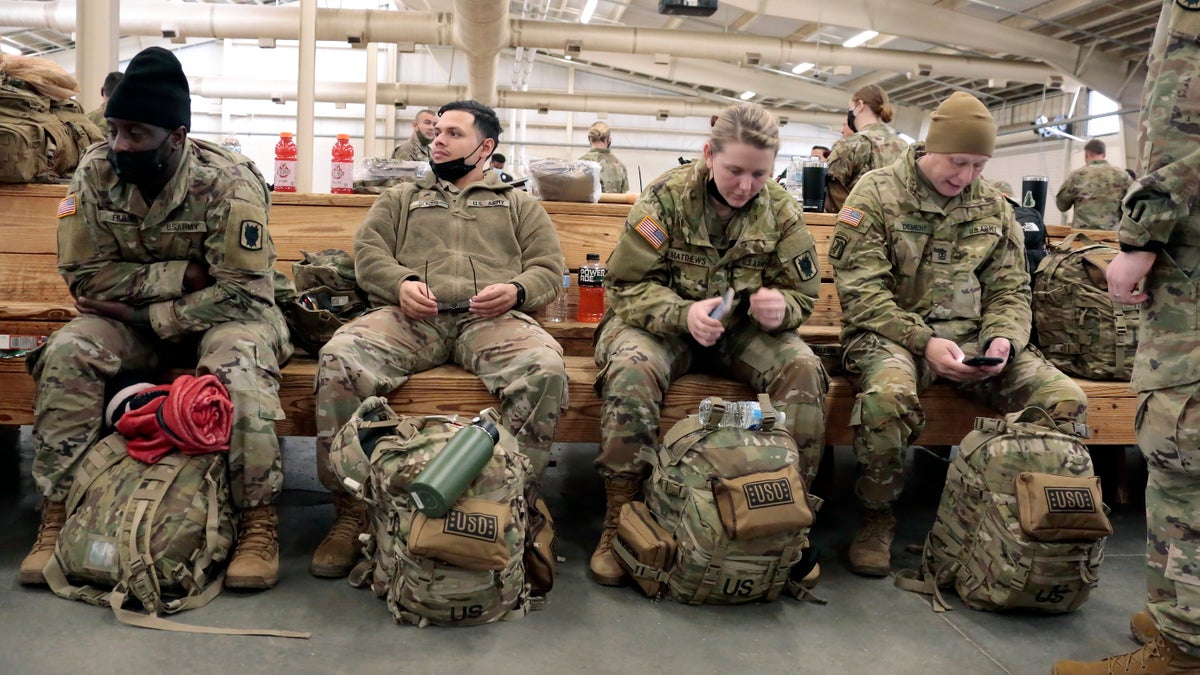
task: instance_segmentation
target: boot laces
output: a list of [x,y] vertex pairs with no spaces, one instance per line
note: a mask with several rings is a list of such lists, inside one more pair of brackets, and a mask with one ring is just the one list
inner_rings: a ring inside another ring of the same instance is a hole
[[864,541],[868,541],[877,540],[885,543],[892,534],[894,526],[894,521],[890,516],[881,514],[865,518],[863,523],[855,540]]
[[366,517],[363,509],[357,504],[339,501],[337,505],[335,520],[331,527],[322,544],[336,540],[357,541],[359,534],[366,531],[367,527]]
[[1162,636],[1160,635],[1140,649],[1129,653],[1111,657],[1105,660],[1108,666],[1108,674],[1113,675],[1120,673],[1135,672],[1135,665],[1143,671],[1149,660],[1166,656],[1163,650]]
[[277,551],[276,520],[267,513],[258,513],[253,510],[245,512],[241,521],[241,528],[236,549],[237,554],[253,554],[265,559],[271,559]]
[[36,553],[55,549],[59,534],[65,522],[65,505],[58,503],[48,503],[43,508],[43,513],[37,536],[31,552]]

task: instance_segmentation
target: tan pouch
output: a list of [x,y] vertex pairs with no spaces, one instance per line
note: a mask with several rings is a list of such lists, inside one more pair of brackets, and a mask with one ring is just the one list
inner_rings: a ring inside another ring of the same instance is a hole
[[644,502],[633,501],[623,505],[619,514],[616,536],[612,543],[619,562],[648,597],[657,597],[665,592],[669,568],[673,561],[676,545],[672,535],[659,525]]
[[538,496],[533,502],[529,511],[529,524],[526,535],[526,546],[523,559],[526,577],[531,586],[531,592],[535,595],[544,595],[552,589],[557,566],[556,551],[556,541],[553,519],[543,499]]
[[408,542],[410,551],[415,555],[434,558],[470,571],[503,570],[511,560],[505,533],[513,520],[509,505],[479,499],[465,498],[458,501],[445,517],[434,519],[419,513],[414,517]]
[[1099,477],[1075,477],[1029,472],[1022,472],[1016,479],[1015,488],[1020,526],[1025,535],[1035,541],[1051,542],[1075,540],[1092,540],[1111,535],[1113,531],[1111,524],[1104,511]]
[[803,483],[796,468],[790,464],[775,471],[754,473],[734,478],[712,478],[712,490],[717,510],[726,535],[732,540],[751,539],[799,530],[813,525],[814,519]]

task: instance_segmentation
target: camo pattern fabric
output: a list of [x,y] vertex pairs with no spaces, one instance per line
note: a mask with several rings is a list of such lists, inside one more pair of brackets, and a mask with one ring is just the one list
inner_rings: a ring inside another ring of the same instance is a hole
[[598,163],[601,167],[600,176],[600,181],[602,192],[607,193],[624,193],[629,192],[629,183],[626,169],[622,162],[607,148],[592,148],[579,159]]
[[1073,208],[1072,228],[1115,230],[1120,220],[1122,198],[1133,181],[1126,172],[1111,165],[1105,159],[1096,159],[1070,173],[1056,195],[1056,206],[1064,213]]
[[827,160],[827,190],[824,211],[834,213],[840,210],[850,192],[859,179],[869,171],[887,166],[899,158],[909,145],[900,136],[884,123],[878,122],[866,126],[853,135],[840,139],[834,143]]
[[342,249],[327,249],[316,253],[301,251],[303,259],[292,263],[292,271],[298,297],[283,306],[293,342],[317,357],[320,349],[343,324],[367,310],[367,296],[356,284],[353,257]]
[[[371,397],[365,400],[333,440],[330,455],[331,469],[354,496],[366,502],[372,533],[366,547],[367,559],[350,574],[353,585],[369,585],[378,596],[383,597],[397,622],[418,625],[468,626],[520,618],[532,607],[523,561],[529,517],[526,488],[532,472],[528,459],[518,451],[516,439],[501,426],[493,409],[483,412],[501,432],[493,457],[455,505],[468,497],[508,505],[511,513],[510,525],[502,531],[493,528],[489,535],[507,545],[508,561],[502,570],[472,570],[413,553],[409,545],[414,521],[419,513],[407,488],[468,420],[457,416],[401,417],[389,408],[385,397]],[[444,534],[455,534],[450,527],[459,509],[451,508]]]
[[1138,344],[1139,311],[1136,306],[1117,304],[1108,294],[1105,272],[1118,250],[1103,244],[1097,244],[1077,233],[1060,243],[1053,245],[1034,276],[1032,307],[1038,345],[1048,360],[1062,370],[1075,376],[1093,379],[1129,381]]
[[1080,438],[1063,430],[1081,431],[1081,425],[1059,422],[1056,430],[1048,412],[1039,408],[1030,408],[1006,416],[1004,420],[977,417],[975,429],[967,434],[950,466],[934,524],[924,546],[923,574],[943,587],[953,586],[967,607],[982,610],[1028,609],[1048,613],[1072,612],[1082,606],[1096,586],[1106,538],[1052,542],[1031,540],[1021,529],[1014,487],[1018,473],[1027,472],[1076,477],[1094,476],[1090,455]]
[[[85,455],[65,505],[68,516],[58,540],[54,557],[69,581],[109,589],[120,584],[150,612],[169,611],[163,600],[195,596],[213,582],[233,547],[234,521],[226,478],[226,464],[223,452],[188,456],[174,451],[153,466],[142,463],[127,454],[125,440],[115,432],[95,444]],[[106,594],[79,594],[80,599],[107,607]],[[162,485],[163,495],[147,495],[155,484]]]
[[[729,539],[714,501],[713,480],[718,477],[732,478],[775,471],[790,466],[800,469],[800,453],[788,432],[782,429],[751,430],[735,427],[706,428],[694,415],[678,422],[668,433],[660,449],[643,451],[643,458],[653,469],[644,489],[645,502],[657,522],[674,537],[678,551],[669,571],[668,592],[672,599],[689,604],[736,604],[775,599],[783,589],[791,567],[800,560],[802,549],[807,548],[810,526],[752,539]],[[802,494],[786,494],[786,500],[808,499],[811,511],[818,509],[821,500]]]
[[6,77],[0,72],[0,183],[52,182],[72,175],[88,147],[104,138],[103,133],[89,120],[77,103],[69,100],[57,102],[28,89],[18,80]]

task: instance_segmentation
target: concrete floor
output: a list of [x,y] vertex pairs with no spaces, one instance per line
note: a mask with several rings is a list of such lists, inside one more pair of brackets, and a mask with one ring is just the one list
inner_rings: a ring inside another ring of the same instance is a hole
[[[790,600],[734,608],[681,606],[670,601],[650,602],[630,588],[601,588],[587,581],[584,568],[601,524],[602,486],[589,465],[596,446],[566,445],[555,448],[557,465],[548,471],[546,496],[559,524],[559,551],[567,558],[546,609],[514,622],[459,629],[395,626],[382,600],[341,580],[319,580],[307,575],[308,558],[332,519],[332,508],[315,482],[311,439],[288,439],[284,447],[287,487],[280,505],[282,580],[274,590],[258,593],[225,592],[208,607],[182,615],[182,622],[239,627],[270,627],[313,631],[312,640],[164,633],[119,625],[109,611],[57,598],[47,590],[22,588],[15,583],[17,569],[37,530],[37,501],[29,477],[31,454],[27,428],[0,443],[0,497],[0,673],[330,673],[669,673],[837,673],[841,674],[1046,673],[1058,658],[1098,658],[1134,648],[1127,631],[1128,616],[1143,605],[1143,522],[1138,483],[1134,483],[1135,504],[1114,508],[1115,534],[1109,541],[1099,587],[1081,610],[1069,616],[1005,615],[968,610],[954,599],[955,611],[935,615],[922,597],[896,589],[888,579],[865,579],[847,572],[843,557],[858,520],[852,493],[853,462],[849,448],[837,448],[835,470],[816,487],[828,500],[813,534],[823,553],[819,594],[830,602],[824,606]],[[932,522],[944,470],[935,460],[918,455],[901,511],[901,528],[893,553],[894,568],[916,566],[918,556],[904,552],[904,544],[919,543]]]

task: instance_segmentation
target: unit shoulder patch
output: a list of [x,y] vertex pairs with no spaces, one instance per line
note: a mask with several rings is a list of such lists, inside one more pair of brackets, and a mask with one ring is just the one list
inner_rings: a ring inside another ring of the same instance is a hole
[[797,273],[802,281],[808,281],[815,277],[817,273],[817,266],[814,255],[811,251],[806,251],[792,259],[796,269]]
[[248,250],[261,250],[263,247],[263,225],[253,220],[242,220],[241,227],[240,243],[242,247]]
[[835,235],[830,245],[828,257],[835,260],[841,260],[848,242],[847,238],[844,236],[839,234]]

